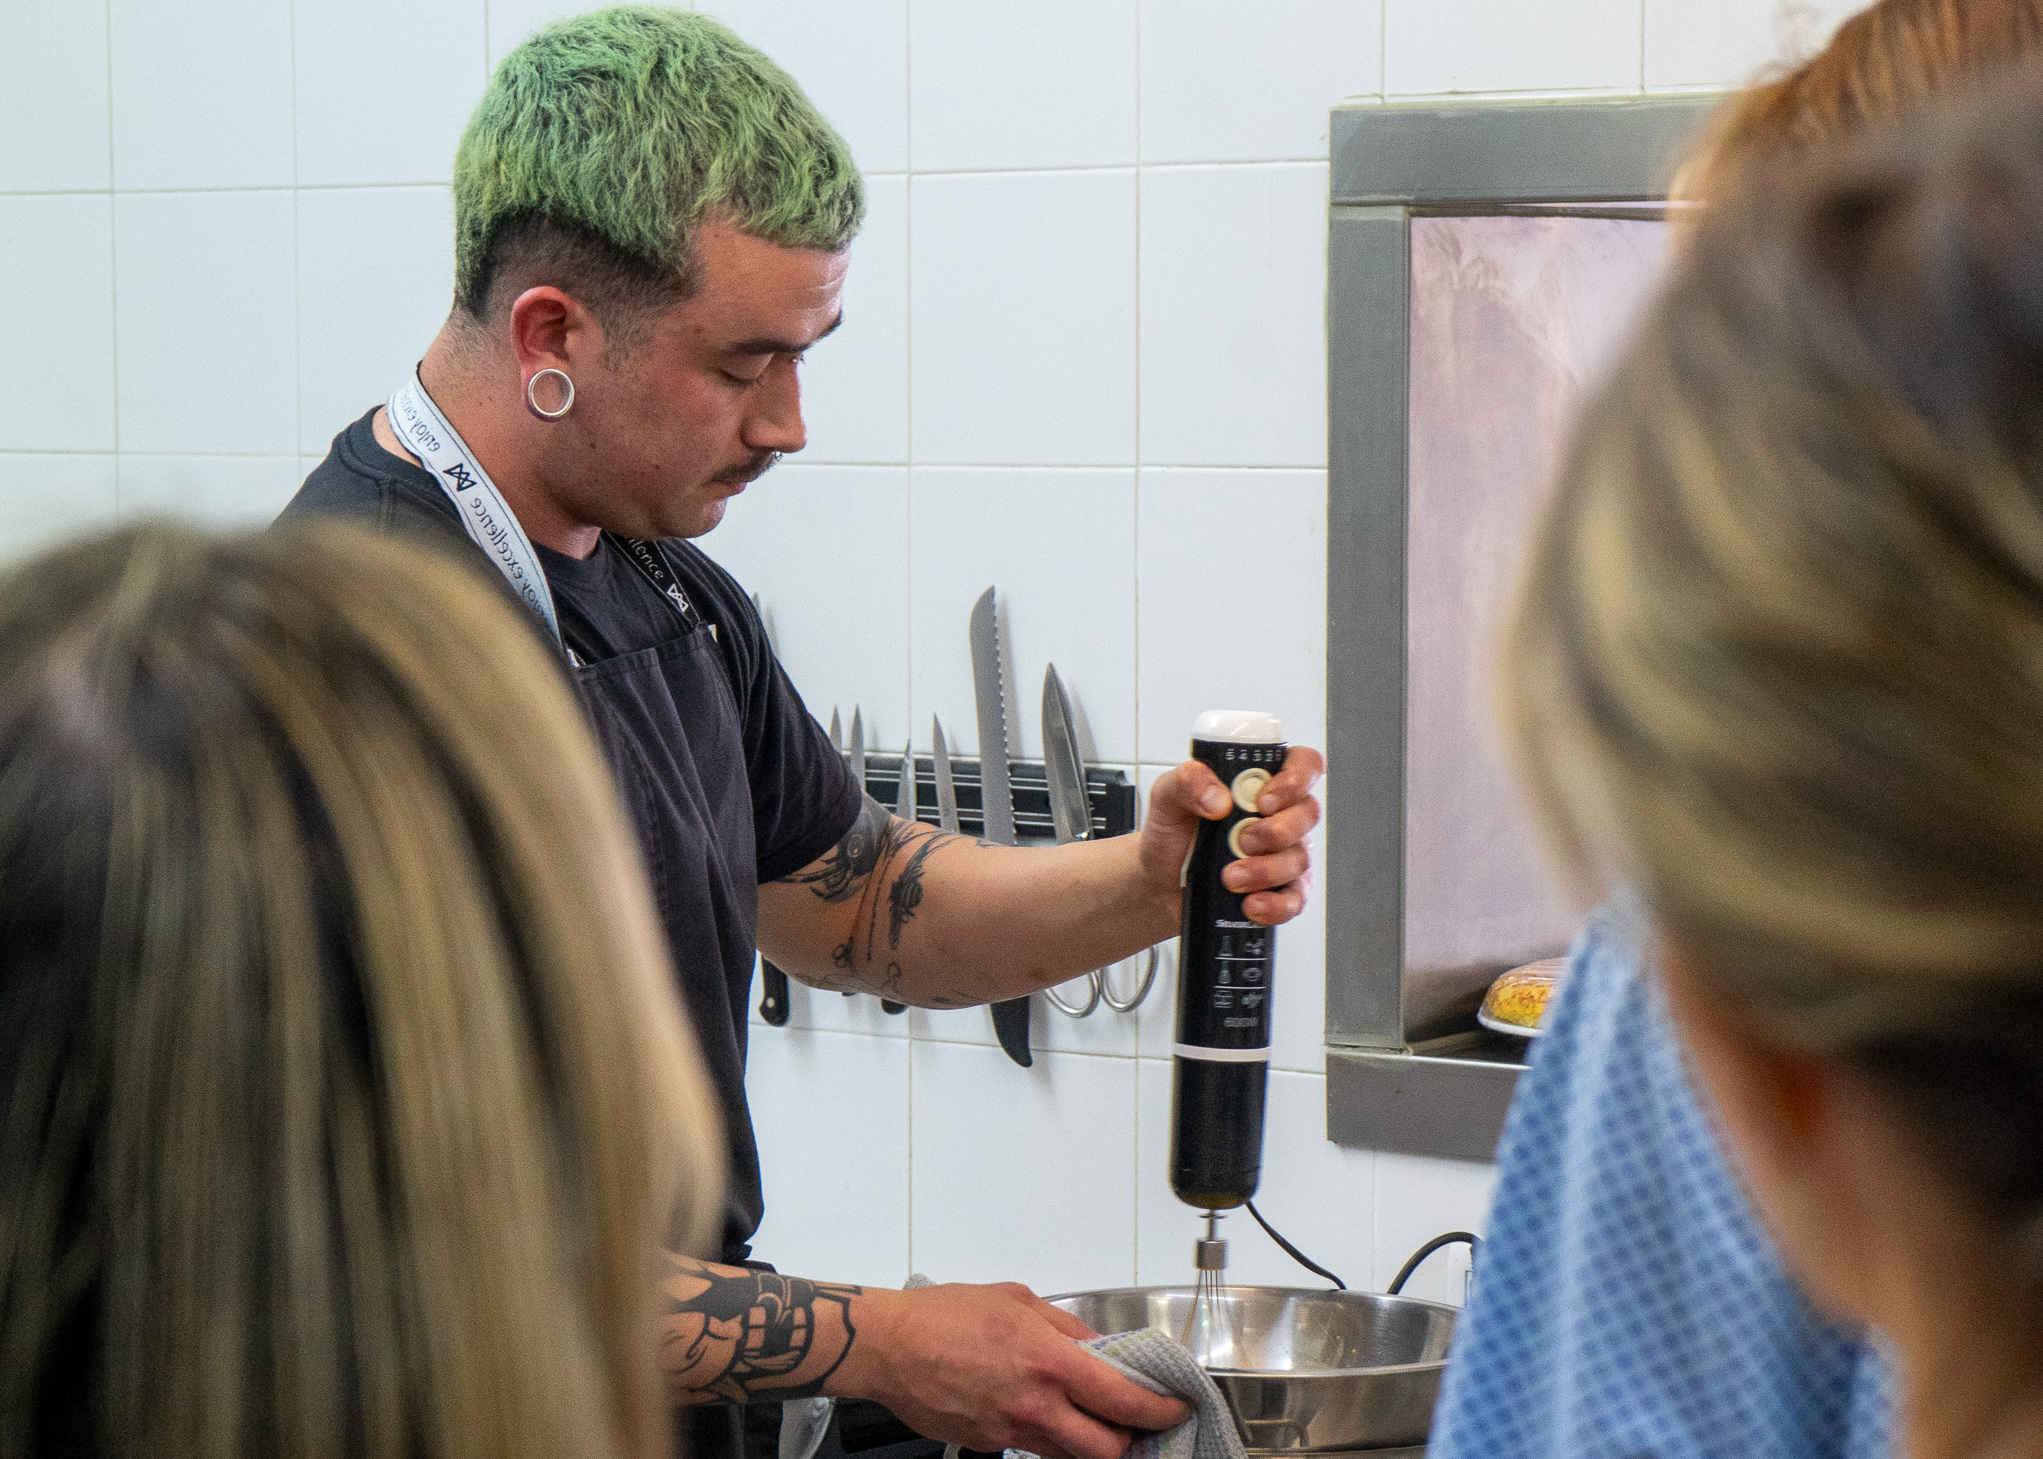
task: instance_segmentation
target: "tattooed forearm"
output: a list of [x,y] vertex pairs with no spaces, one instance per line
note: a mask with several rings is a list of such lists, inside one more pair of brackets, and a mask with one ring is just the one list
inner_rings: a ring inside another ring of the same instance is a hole
[[855,1336],[850,1301],[863,1291],[860,1287],[723,1268],[667,1254],[668,1274],[662,1286],[669,1305],[662,1322],[662,1352],[671,1398],[678,1404],[721,1401],[787,1400],[815,1396],[843,1358]]
[[892,838],[893,828],[891,814],[868,795],[854,824],[820,863],[784,879],[790,884],[808,886],[825,903],[839,903],[858,897],[873,872],[884,860]]
[[984,1000],[952,988],[939,993],[911,987],[923,976],[909,977],[913,959],[903,957],[905,933],[924,907],[930,888],[925,873],[932,856],[957,844],[976,844],[964,836],[892,817],[868,797],[858,822],[823,860],[783,881],[788,885],[805,887],[825,903],[848,904],[849,915],[841,940],[831,948],[829,972],[797,972],[810,985],[827,991],[876,993],[891,999],[937,1007],[967,1006]]
[[889,950],[898,949],[905,925],[913,919],[924,895],[923,868],[929,857],[942,843],[940,832],[931,832],[921,840],[893,880],[888,892],[889,914]]

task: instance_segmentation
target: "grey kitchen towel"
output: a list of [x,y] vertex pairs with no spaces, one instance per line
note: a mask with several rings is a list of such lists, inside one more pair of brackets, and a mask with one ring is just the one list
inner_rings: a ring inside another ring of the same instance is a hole
[[1138,1434],[1129,1452],[1131,1459],[1245,1459],[1244,1447],[1232,1413],[1212,1378],[1184,1345],[1162,1330],[1146,1328],[1096,1338],[1083,1344],[1144,1388],[1182,1398],[1193,1410],[1187,1422],[1167,1431]]

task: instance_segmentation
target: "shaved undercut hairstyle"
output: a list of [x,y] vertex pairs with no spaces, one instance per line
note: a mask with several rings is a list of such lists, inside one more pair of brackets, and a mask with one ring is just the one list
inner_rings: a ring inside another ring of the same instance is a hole
[[833,251],[847,247],[864,217],[864,188],[847,146],[783,69],[710,18],[662,6],[627,4],[544,26],[501,62],[458,147],[454,177],[457,312],[483,323],[524,289],[544,284],[561,288],[594,312],[606,330],[627,343],[650,316],[687,298],[694,288],[693,243],[700,224],[715,219],[778,246]]

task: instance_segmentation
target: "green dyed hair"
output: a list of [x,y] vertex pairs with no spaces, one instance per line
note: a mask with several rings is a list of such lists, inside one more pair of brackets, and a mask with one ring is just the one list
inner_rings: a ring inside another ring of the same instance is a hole
[[458,147],[454,176],[457,308],[484,319],[497,282],[552,283],[576,296],[610,326],[688,296],[695,231],[707,219],[722,219],[748,235],[785,247],[836,250],[848,245],[864,216],[864,187],[845,143],[783,69],[710,18],[662,6],[625,4],[547,25],[501,62]]

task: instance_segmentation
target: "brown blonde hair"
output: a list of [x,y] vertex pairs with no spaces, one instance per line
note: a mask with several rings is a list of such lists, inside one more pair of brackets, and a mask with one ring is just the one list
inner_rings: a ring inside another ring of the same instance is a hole
[[380,536],[332,525],[219,541],[164,529],[123,532],[43,557],[0,580],[0,1382],[0,1452],[29,1453],[64,1432],[110,1454],[512,1458],[665,1455],[667,1423],[655,1338],[656,1250],[706,1241],[719,1208],[720,1124],[675,998],[633,841],[561,674],[512,606],[465,570]]
[[1669,938],[1691,956],[1723,997],[1789,1045],[1845,1059],[1875,1075],[1933,1136],[1930,1145],[1992,1214],[2043,1221],[2043,91],[2024,83],[1927,114],[1843,152],[1751,186],[1702,222],[1687,261],[1579,430],[1535,544],[1504,658],[1507,713],[1520,763],[1571,864],[1633,879]]
[[1819,54],[1785,73],[1741,90],[1719,107],[1703,140],[1677,174],[1673,195],[1690,201],[1709,201],[1728,194],[1747,168],[1841,139],[1860,127],[1885,120],[2002,69],[2032,61],[2043,48],[2043,0],[1883,0],[1846,20]]

